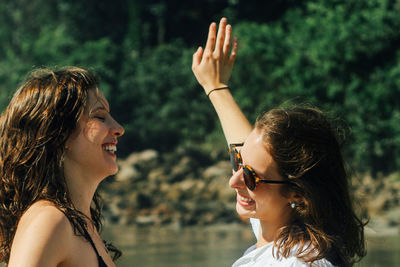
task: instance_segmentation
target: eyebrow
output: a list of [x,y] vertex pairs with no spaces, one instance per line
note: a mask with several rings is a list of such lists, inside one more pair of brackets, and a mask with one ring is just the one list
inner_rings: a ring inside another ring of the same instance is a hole
[[104,107],[102,106],[98,106],[100,107],[97,107],[91,110],[90,113],[92,113],[96,112],[100,110],[103,110],[109,113],[110,111]]
[[109,103],[105,100],[101,99],[98,99],[97,103],[98,101],[102,106],[102,107],[108,111],[109,113],[110,107]]

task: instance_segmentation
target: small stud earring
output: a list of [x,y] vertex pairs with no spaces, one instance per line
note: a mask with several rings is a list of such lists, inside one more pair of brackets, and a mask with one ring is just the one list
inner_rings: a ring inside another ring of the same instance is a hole
[[296,202],[291,202],[290,205],[291,208],[294,209],[295,209],[297,205]]

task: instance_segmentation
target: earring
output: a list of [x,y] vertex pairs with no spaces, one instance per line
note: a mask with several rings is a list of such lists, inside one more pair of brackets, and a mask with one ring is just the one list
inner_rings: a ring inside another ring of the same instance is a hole
[[291,202],[290,205],[291,208],[294,209],[295,209],[297,205],[296,202]]

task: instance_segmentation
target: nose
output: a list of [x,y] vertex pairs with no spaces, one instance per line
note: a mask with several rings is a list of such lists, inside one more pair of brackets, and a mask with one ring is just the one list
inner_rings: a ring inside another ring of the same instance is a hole
[[116,121],[113,118],[112,120],[112,125],[111,129],[112,135],[118,137],[123,135],[125,131],[123,127]]
[[229,181],[229,186],[232,188],[237,189],[241,188],[245,188],[246,186],[244,182],[243,173],[243,168],[240,168],[237,172],[233,171],[233,174]]

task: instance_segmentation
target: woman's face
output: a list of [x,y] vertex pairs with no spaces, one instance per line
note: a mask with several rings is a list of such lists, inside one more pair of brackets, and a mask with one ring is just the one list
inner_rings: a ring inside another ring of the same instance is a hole
[[66,145],[66,151],[65,160],[70,163],[65,165],[73,168],[86,174],[93,175],[102,179],[117,172],[118,168],[116,161],[116,152],[117,138],[125,133],[123,127],[114,120],[110,114],[110,108],[108,103],[103,94],[94,90],[89,91],[88,105],[83,115],[78,123],[78,127],[73,134],[69,138]]
[[[250,218],[257,218],[262,221],[272,223],[279,227],[287,223],[290,217],[291,212],[289,196],[283,195],[282,185],[278,184],[271,184],[259,183],[256,188],[252,191],[248,189],[244,182],[243,173],[243,169],[241,168],[230,177],[229,185],[236,190],[237,196],[236,210],[241,217]],[[258,176],[263,179],[278,180],[283,180],[279,174],[277,165],[263,143],[262,138],[261,131],[255,128],[245,141],[244,145],[240,151],[243,161],[243,163],[252,167]]]

